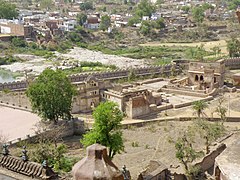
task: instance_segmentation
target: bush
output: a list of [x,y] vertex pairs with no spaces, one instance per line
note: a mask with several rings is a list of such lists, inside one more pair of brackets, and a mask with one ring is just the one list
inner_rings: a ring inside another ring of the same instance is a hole
[[6,65],[16,62],[20,61],[20,59],[10,55],[5,57],[0,57],[0,65]]
[[20,47],[26,47],[27,45],[25,41],[19,38],[15,37],[11,39],[11,42],[13,46]]

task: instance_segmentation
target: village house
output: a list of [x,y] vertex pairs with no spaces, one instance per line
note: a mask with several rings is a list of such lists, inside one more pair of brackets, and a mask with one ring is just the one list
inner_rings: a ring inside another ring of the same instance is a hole
[[99,29],[100,21],[98,16],[94,15],[91,15],[87,17],[87,22],[86,20],[85,28],[91,29],[95,30],[93,29]]
[[23,38],[32,38],[33,36],[33,26],[29,25],[22,24],[22,23],[17,20],[15,21],[8,21],[10,20],[2,21],[4,20],[0,21],[0,34],[4,34],[10,37],[13,36],[15,36]]

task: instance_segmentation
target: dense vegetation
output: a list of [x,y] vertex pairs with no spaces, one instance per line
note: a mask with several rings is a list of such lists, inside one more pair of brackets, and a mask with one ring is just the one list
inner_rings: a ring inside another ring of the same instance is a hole
[[0,0],[0,19],[10,19],[17,18],[18,14],[17,9],[16,11],[16,6],[6,1],[2,0]]

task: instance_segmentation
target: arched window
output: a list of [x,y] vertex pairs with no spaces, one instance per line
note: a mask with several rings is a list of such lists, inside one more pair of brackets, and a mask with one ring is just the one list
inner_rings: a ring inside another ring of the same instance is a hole
[[198,81],[199,79],[198,75],[195,75],[195,81]]
[[200,81],[203,81],[204,79],[203,75],[200,76]]

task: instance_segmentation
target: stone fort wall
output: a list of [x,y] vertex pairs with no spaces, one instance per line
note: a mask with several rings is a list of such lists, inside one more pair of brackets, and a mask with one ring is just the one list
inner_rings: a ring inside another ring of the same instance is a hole
[[230,69],[240,69],[240,57],[233,57],[235,58],[231,58],[225,59],[225,66],[229,68]]
[[[167,64],[169,65],[155,66],[150,66],[141,68],[125,69],[116,70],[114,71],[100,72],[80,73],[82,74],[73,75],[69,76],[71,82],[81,82],[85,80],[89,75],[91,75],[104,80],[115,80],[123,78],[127,78],[130,72],[132,71],[134,72],[136,76],[141,76],[154,75],[154,74],[158,75],[162,74],[163,75],[170,75],[172,67],[173,68],[175,69],[175,72],[180,70],[177,69],[175,64]],[[15,81],[17,82],[5,83],[0,83],[0,91],[4,90],[5,89],[11,90],[26,89],[27,85],[25,81]]]

